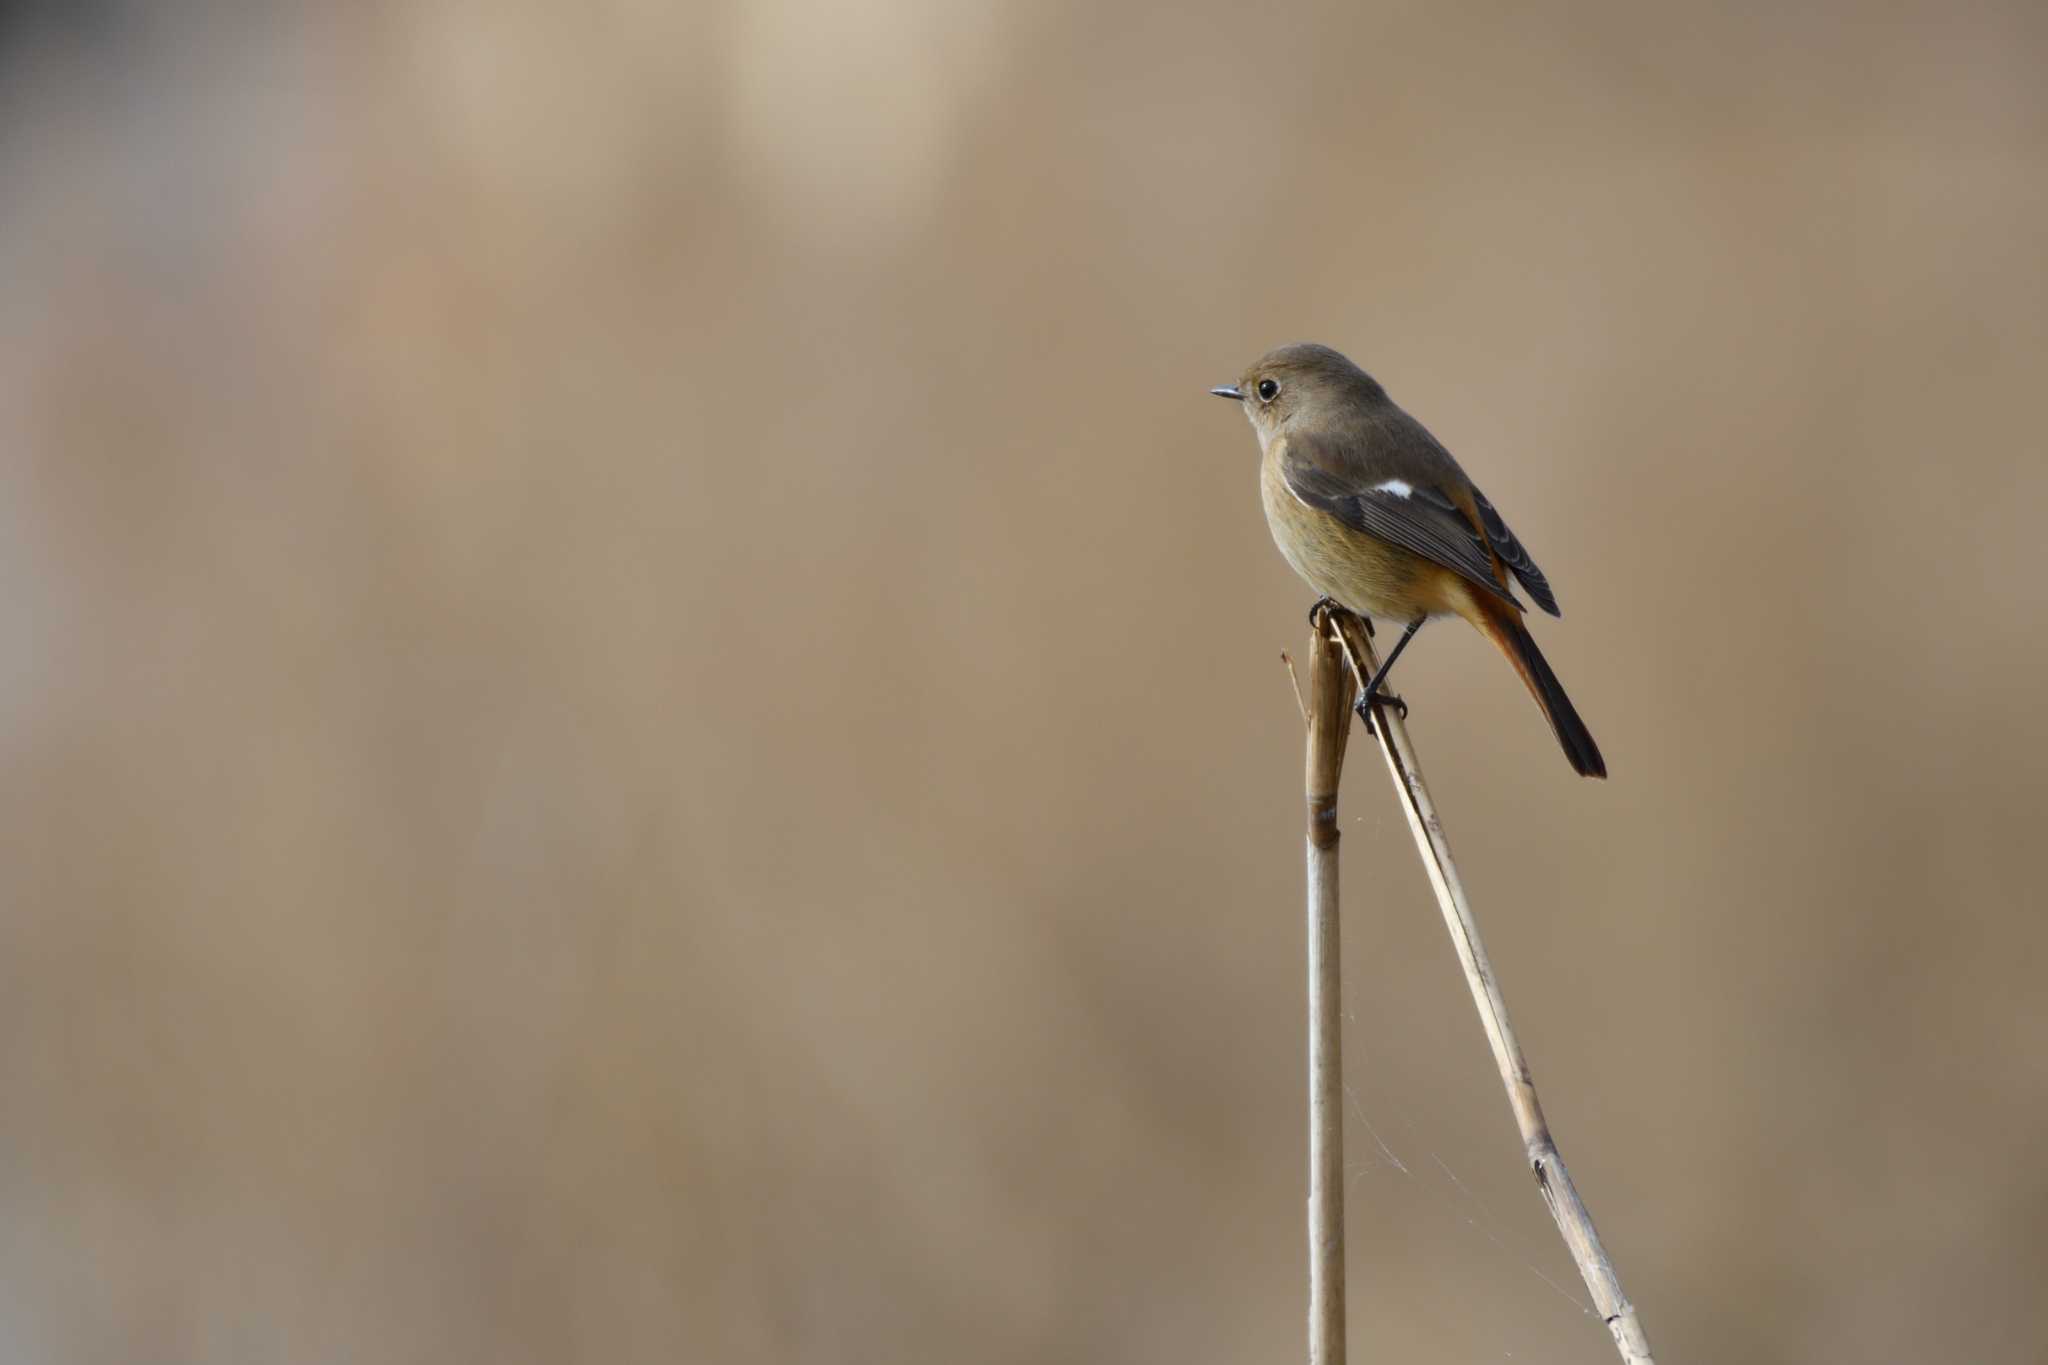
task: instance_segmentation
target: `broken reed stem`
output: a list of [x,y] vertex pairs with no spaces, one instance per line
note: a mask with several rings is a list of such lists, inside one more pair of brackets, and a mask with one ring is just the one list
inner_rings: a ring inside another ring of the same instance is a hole
[[1337,796],[1356,690],[1340,643],[1329,630],[1327,617],[1318,616],[1309,646],[1310,695],[1306,706],[1307,910],[1309,1043],[1309,1163],[1308,1230],[1310,1281],[1308,1338],[1310,1365],[1344,1365],[1346,1357],[1342,1075]]
[[[1376,704],[1372,708],[1381,749],[1464,971],[1539,1188],[1624,1362],[1634,1365],[1654,1365],[1647,1339],[1549,1131],[1529,1068],[1511,1025],[1501,993],[1402,717]],[[1360,618],[1339,610],[1331,615],[1356,676],[1370,678],[1379,664]]]

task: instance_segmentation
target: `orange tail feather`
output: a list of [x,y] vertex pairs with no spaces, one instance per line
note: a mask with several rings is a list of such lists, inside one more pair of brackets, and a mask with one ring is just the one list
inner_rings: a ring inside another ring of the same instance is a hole
[[1460,613],[1495,643],[1515,668],[1548,721],[1574,770],[1583,776],[1606,778],[1607,770],[1599,748],[1513,606],[1497,599],[1475,593],[1469,595],[1471,610]]

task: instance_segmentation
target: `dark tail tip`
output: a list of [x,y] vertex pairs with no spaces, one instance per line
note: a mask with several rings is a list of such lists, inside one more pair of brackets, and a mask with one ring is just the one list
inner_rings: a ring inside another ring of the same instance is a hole
[[1604,779],[1607,775],[1606,765],[1597,744],[1557,678],[1526,629],[1515,619],[1507,622],[1510,638],[1524,668],[1524,676],[1551,725],[1569,762],[1579,775]]
[[1591,734],[1563,694],[1558,693],[1558,702],[1562,709],[1553,713],[1553,724],[1568,760],[1580,776],[1604,779],[1608,776],[1604,758]]

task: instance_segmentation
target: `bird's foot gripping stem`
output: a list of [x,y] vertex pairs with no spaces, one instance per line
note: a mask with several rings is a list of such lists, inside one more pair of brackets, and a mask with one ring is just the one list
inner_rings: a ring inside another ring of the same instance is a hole
[[[1326,594],[1318,597],[1308,611],[1308,622],[1312,628],[1320,629],[1330,613],[1347,610],[1342,604],[1332,597]],[[1374,638],[1376,633],[1370,616],[1360,613],[1354,613],[1367,638]]]
[[1361,693],[1354,705],[1354,711],[1363,724],[1367,734],[1377,736],[1377,731],[1372,718],[1372,708],[1374,704],[1397,710],[1404,721],[1408,714],[1408,707],[1402,697],[1383,691],[1370,694]]

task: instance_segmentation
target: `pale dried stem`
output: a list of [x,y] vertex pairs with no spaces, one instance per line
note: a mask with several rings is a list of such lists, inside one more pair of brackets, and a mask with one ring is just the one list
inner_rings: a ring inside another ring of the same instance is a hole
[[[1549,1131],[1526,1059],[1509,1021],[1508,1012],[1400,711],[1373,705],[1373,717],[1381,748],[1464,971],[1539,1188],[1624,1362],[1634,1365],[1654,1365],[1647,1339]],[[1355,675],[1370,678],[1379,662],[1360,619],[1344,611],[1332,615]]]
[[1307,658],[1310,688],[1306,707],[1307,899],[1309,1050],[1309,1179],[1308,1220],[1310,1278],[1309,1365],[1343,1365],[1346,1359],[1342,1072],[1337,797],[1356,690],[1340,644],[1318,618]]
[[1283,650],[1281,654],[1282,661],[1288,672],[1291,684],[1300,714],[1305,725],[1308,721],[1309,713],[1308,704],[1303,695],[1300,680],[1293,660],[1290,654]]

